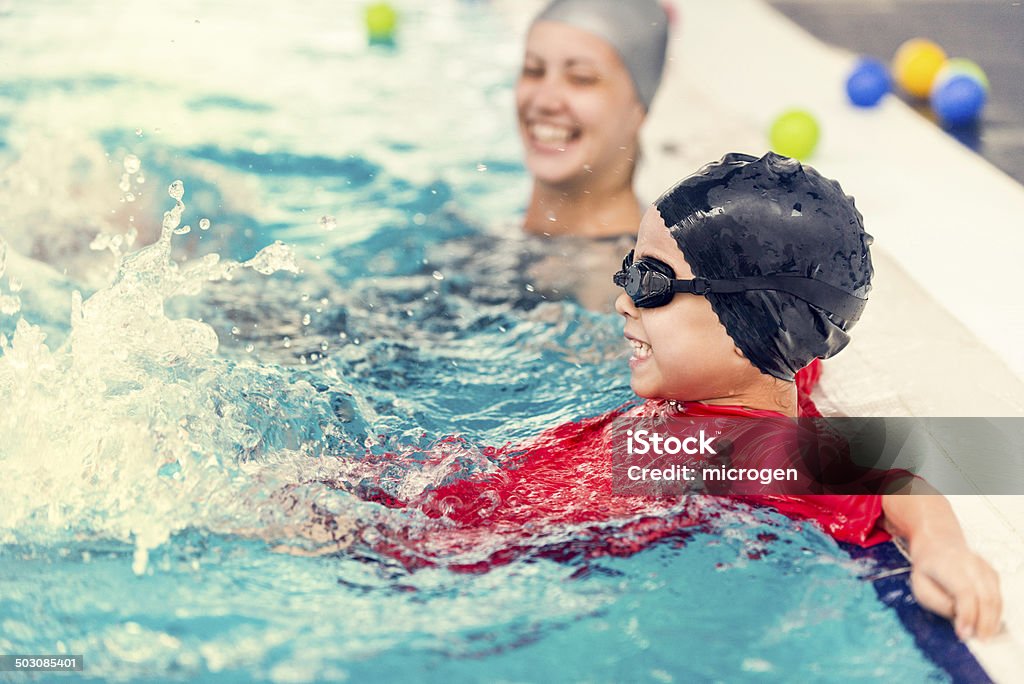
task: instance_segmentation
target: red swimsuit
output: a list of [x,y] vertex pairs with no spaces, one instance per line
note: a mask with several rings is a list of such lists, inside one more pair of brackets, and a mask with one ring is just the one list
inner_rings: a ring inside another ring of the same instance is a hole
[[[613,494],[608,429],[617,417],[667,409],[663,402],[650,402],[625,412],[621,410],[551,428],[521,447],[500,450],[510,455],[501,469],[464,478],[429,491],[409,501],[388,501],[389,508],[419,509],[437,523],[386,530],[373,546],[387,555],[408,560],[414,555],[414,565],[431,564],[443,558],[455,569],[482,570],[540,549],[573,546],[589,555],[632,554],[655,541],[707,522],[716,510],[707,496],[675,497],[622,496]],[[882,515],[881,495],[746,495],[732,499],[776,508],[789,517],[816,521],[835,539],[867,546],[887,540],[890,536],[877,525]],[[776,412],[686,402],[678,410],[690,417],[781,417]],[[818,413],[807,399],[800,406],[804,416]],[[467,554],[484,558],[463,562]]]

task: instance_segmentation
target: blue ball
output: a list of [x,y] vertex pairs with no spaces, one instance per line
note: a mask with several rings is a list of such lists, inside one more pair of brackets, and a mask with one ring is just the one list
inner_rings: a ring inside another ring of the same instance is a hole
[[974,77],[964,74],[958,74],[947,79],[933,90],[931,97],[932,108],[946,126],[958,126],[970,123],[977,119],[986,101],[986,91],[984,85]]
[[884,95],[891,90],[892,80],[884,63],[874,58],[866,57],[859,60],[850,74],[846,82],[846,91],[851,102],[855,105],[861,107],[874,107]]

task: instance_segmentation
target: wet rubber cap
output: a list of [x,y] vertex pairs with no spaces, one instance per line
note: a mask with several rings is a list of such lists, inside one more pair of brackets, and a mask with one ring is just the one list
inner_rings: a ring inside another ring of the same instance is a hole
[[640,102],[648,110],[659,86],[665,59],[668,37],[668,16],[657,0],[553,0],[534,20],[534,24],[541,21],[560,22],[599,36],[614,47],[631,76]]
[[[714,279],[772,276],[792,276],[822,295],[815,300],[842,303],[831,310],[811,304],[790,292],[760,289],[736,293],[705,295],[735,344],[759,371],[791,382],[797,371],[816,358],[829,358],[849,344],[849,331],[866,303],[873,272],[869,250],[872,238],[864,229],[862,216],[840,185],[794,159],[770,153],[760,158],[733,152],[708,165],[670,189],[654,203],[696,277]],[[844,309],[846,319],[835,312]]]

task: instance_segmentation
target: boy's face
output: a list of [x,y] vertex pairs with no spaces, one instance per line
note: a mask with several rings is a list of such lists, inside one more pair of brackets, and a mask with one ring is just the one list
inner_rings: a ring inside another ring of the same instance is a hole
[[[762,374],[738,350],[705,297],[691,294],[676,294],[668,304],[654,308],[639,308],[624,291],[616,300],[616,310],[625,317],[624,335],[635,348],[630,361],[632,388],[640,397],[725,404],[741,403],[748,389],[759,382]],[[635,248],[634,261],[649,256],[674,268],[676,278],[689,279],[695,276],[656,208],[650,207],[642,219]]]

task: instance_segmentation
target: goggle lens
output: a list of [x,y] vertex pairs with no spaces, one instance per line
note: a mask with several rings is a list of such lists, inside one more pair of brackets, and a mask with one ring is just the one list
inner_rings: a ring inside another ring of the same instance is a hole
[[654,308],[668,303],[674,295],[670,284],[675,275],[674,270],[668,265],[658,260],[646,257],[634,262],[634,253],[631,249],[624,259],[621,270],[614,275],[613,279],[616,285],[623,288],[636,306],[643,308]]

